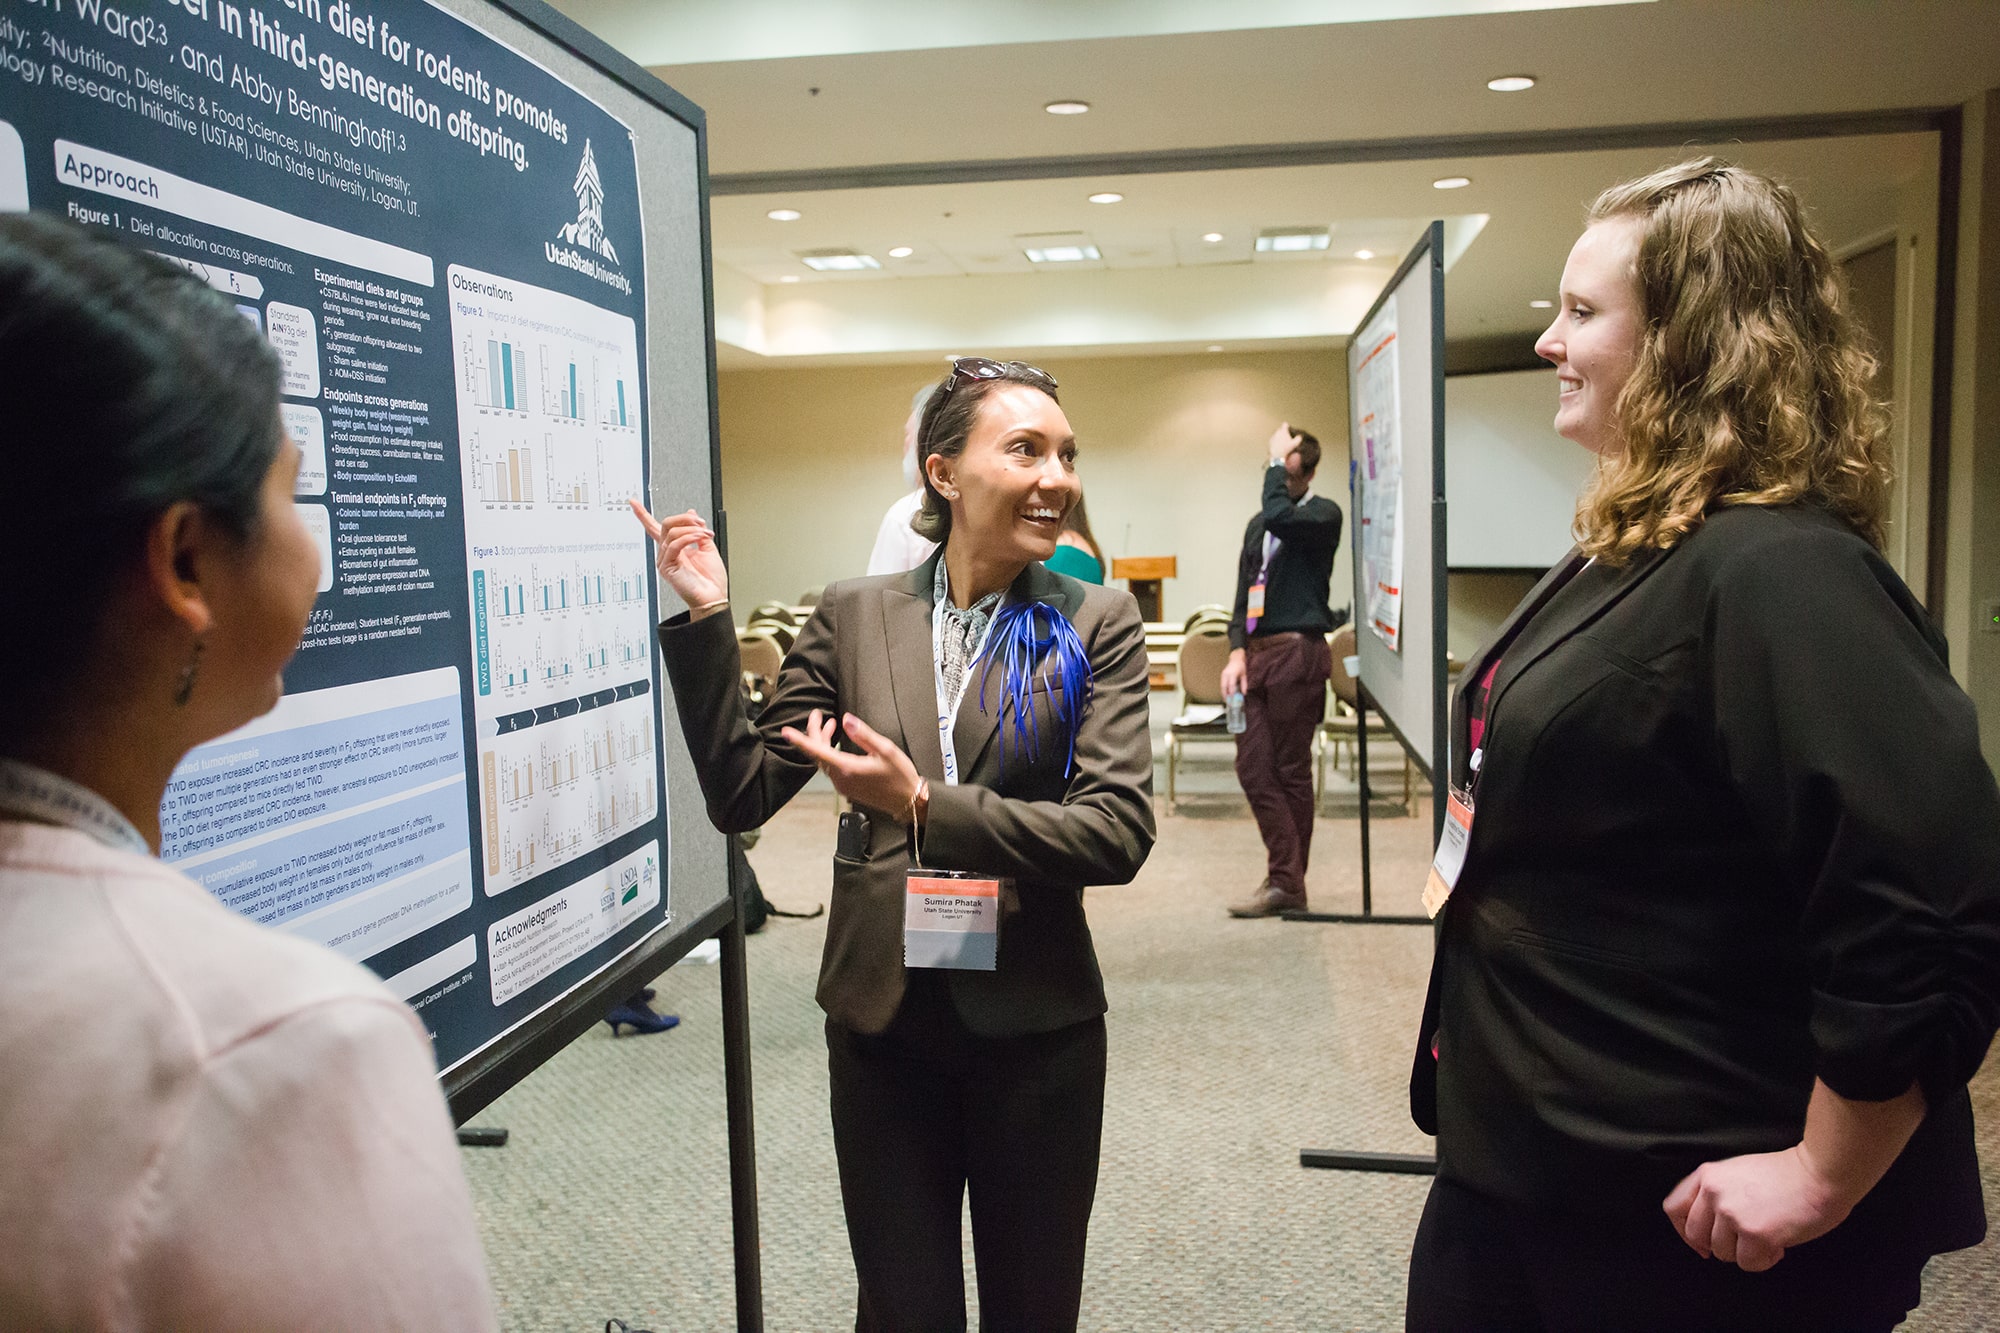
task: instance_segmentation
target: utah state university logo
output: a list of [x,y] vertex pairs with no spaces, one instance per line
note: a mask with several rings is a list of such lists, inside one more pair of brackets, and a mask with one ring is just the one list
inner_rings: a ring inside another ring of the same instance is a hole
[[577,219],[560,227],[557,241],[545,242],[545,255],[549,262],[574,270],[627,293],[631,291],[630,282],[619,269],[619,257],[604,229],[604,191],[591,144],[587,138],[573,186],[578,204]]

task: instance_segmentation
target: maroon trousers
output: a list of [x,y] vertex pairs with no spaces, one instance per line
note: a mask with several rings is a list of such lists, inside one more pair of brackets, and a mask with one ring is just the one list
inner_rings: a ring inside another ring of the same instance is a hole
[[1313,735],[1324,716],[1326,687],[1331,673],[1331,650],[1323,634],[1288,633],[1250,639],[1247,659],[1246,730],[1237,737],[1235,768],[1266,847],[1271,889],[1304,900],[1306,872],[1315,813],[1311,753]]

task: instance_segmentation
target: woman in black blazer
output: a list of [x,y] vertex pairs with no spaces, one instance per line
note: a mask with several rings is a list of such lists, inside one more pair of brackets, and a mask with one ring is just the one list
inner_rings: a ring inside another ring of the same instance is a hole
[[[659,547],[659,572],[692,609],[660,626],[666,665],[712,822],[727,833],[760,825],[820,768],[860,811],[843,817],[818,997],[826,1012],[835,1150],[859,1284],[857,1328],[928,1332],[966,1327],[959,1220],[969,1188],[982,1328],[1047,1331],[1075,1327],[1098,1161],[1105,1071],[1104,993],[1082,906],[1083,887],[1129,882],[1153,845],[1147,667],[1142,620],[1129,593],[1083,584],[1045,569],[1067,509],[1079,499],[1074,439],[1047,374],[1019,363],[960,358],[918,430],[926,498],[916,526],[943,548],[915,571],[831,585],[788,656],[772,696],[754,727],[743,715],[725,572],[709,529],[693,511],[660,522],[638,511]],[[923,867],[996,880],[997,957],[966,944],[963,967],[905,966],[938,944],[938,933],[905,933],[914,857]]]
[[1973,707],[1946,670],[1944,641],[1879,552],[1885,485],[1883,427],[1865,392],[1869,367],[1831,264],[1788,189],[1707,158],[1605,192],[1563,272],[1562,309],[1536,349],[1559,370],[1558,431],[1603,459],[1579,512],[1580,543],[1470,662],[1453,714],[1453,780],[1472,812],[1462,865],[1445,905],[1411,1086],[1416,1121],[1438,1137],[1439,1171],[1413,1249],[1407,1323],[1412,1330],[1885,1329],[1914,1307],[1928,1256],[1978,1242],[1985,1231],[1967,1087],[2000,1021],[2000,793],[1980,752]]

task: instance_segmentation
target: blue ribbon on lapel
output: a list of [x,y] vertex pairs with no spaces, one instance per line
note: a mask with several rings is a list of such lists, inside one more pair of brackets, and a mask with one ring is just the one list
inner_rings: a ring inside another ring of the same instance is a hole
[[1032,686],[1037,670],[1047,686],[1060,688],[1061,703],[1055,709],[1068,741],[1064,777],[1074,772],[1075,744],[1082,713],[1094,689],[1094,675],[1084,646],[1069,620],[1051,604],[1040,600],[1009,604],[996,614],[979,660],[986,663],[981,675],[980,708],[987,712],[987,680],[996,661],[1002,665],[1001,763],[1005,771],[1007,712],[1012,714],[1015,753],[1018,757],[1025,745],[1030,763],[1039,758],[1038,725],[1032,705]]

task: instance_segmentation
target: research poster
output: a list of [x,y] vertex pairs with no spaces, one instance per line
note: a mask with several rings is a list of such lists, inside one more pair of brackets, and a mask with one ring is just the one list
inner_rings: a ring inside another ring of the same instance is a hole
[[1359,460],[1358,478],[1361,531],[1362,579],[1367,625],[1392,653],[1400,650],[1401,589],[1403,585],[1402,458],[1396,316],[1396,303],[1391,299],[1354,341],[1360,356],[1353,375]]
[[234,300],[283,360],[283,424],[305,454],[295,499],[323,558],[320,596],[275,712],[188,755],[166,794],[163,856],[240,913],[364,961],[420,1012],[448,1071],[670,922],[651,553],[624,500],[648,493],[644,241],[632,130],[565,81],[480,29],[423,0],[0,0],[0,208],[34,207],[112,232],[185,266]]

